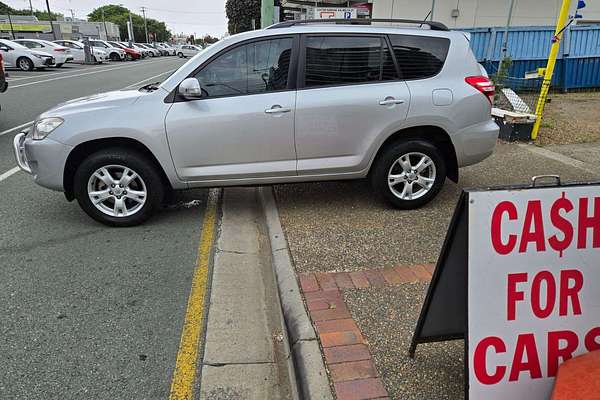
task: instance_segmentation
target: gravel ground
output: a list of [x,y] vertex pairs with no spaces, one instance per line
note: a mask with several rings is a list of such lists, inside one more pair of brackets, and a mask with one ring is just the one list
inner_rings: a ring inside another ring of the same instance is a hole
[[376,366],[386,388],[392,399],[412,400],[435,399],[460,399],[464,397],[464,348],[462,340],[419,345],[413,361],[408,356],[408,350],[421,307],[427,288],[427,284],[419,283],[381,288],[357,289],[344,291],[344,298],[353,317],[357,322],[367,341],[374,357]]
[[600,107],[600,92],[589,92],[585,93],[550,94],[551,102],[546,105],[541,127],[537,141],[538,145],[566,144],[596,142],[600,142],[600,125],[597,120]]
[[587,173],[533,153],[515,144],[499,143],[493,156],[481,163],[461,170],[461,180],[458,186],[448,180],[441,193],[432,203],[418,210],[402,211],[390,208],[375,195],[367,181],[350,181],[284,185],[276,186],[276,195],[282,224],[286,233],[296,268],[300,272],[329,271],[348,271],[435,262],[460,191],[460,187],[481,187],[499,185],[529,183],[531,176],[545,174],[559,174],[565,182],[569,181],[598,178],[597,174]]

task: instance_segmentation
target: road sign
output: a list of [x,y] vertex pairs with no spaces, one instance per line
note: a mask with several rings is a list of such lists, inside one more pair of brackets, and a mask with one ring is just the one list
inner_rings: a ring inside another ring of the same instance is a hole
[[549,399],[558,366],[571,357],[600,348],[600,182],[537,187],[515,187],[465,191],[461,196],[424,304],[411,347],[412,356],[418,343],[465,338],[466,383],[465,396],[474,399]]
[[345,8],[317,7],[313,7],[308,10],[308,19],[352,19],[357,18],[357,8]]

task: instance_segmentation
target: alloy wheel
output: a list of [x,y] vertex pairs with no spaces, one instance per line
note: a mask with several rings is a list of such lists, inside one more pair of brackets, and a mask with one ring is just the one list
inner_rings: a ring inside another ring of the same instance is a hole
[[112,217],[126,217],[134,215],[142,209],[146,201],[148,195],[146,185],[142,177],[130,168],[120,165],[107,165],[96,170],[88,180],[87,191],[91,203],[101,212]]
[[425,196],[432,188],[435,182],[436,176],[436,166],[432,159],[428,156],[419,152],[411,152],[401,156],[393,163],[388,172],[388,184],[391,191],[394,195],[402,200],[414,200]]

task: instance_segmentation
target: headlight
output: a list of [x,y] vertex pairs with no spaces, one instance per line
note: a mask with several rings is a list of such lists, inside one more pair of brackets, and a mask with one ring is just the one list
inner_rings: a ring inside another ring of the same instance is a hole
[[34,124],[32,132],[32,138],[35,140],[41,140],[48,136],[52,132],[61,125],[63,124],[64,120],[58,117],[52,117],[48,118],[44,118],[39,120]]
[[33,56],[37,58],[42,59],[44,58],[44,56],[36,54],[33,54]]

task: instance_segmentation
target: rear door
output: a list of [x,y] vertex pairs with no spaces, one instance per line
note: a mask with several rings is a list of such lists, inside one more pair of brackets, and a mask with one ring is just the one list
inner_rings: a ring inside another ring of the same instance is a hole
[[363,171],[368,167],[370,159],[382,138],[402,128],[410,103],[410,93],[405,82],[399,79],[399,74],[386,37],[382,35],[341,35],[337,34],[317,35],[303,35],[301,49],[300,79],[296,107],[295,135],[298,160],[297,167],[299,175],[313,175],[357,173]]

